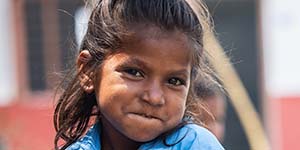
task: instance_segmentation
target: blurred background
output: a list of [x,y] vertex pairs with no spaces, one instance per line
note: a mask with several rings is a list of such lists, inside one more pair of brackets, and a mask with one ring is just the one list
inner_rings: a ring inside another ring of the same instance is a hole
[[[55,132],[52,124],[52,116],[54,105],[54,88],[59,82],[58,74],[66,70],[70,60],[74,60],[74,53],[84,33],[86,21],[89,14],[89,9],[85,8],[83,0],[0,0],[0,114],[0,150],[41,150],[52,149]],[[277,150],[289,150],[299,148],[300,130],[300,121],[297,116],[300,115],[300,47],[299,43],[300,27],[300,0],[206,0],[215,21],[217,36],[226,53],[230,58],[244,85],[258,114],[272,149]],[[227,103],[224,140],[222,142],[225,148],[229,150],[246,150],[250,149],[248,140],[237,114],[229,101]]]

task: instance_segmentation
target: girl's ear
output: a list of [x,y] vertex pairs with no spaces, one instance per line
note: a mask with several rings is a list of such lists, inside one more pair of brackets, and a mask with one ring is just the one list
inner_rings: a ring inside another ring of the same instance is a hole
[[88,50],[82,50],[79,55],[77,59],[77,70],[80,74],[79,75],[80,84],[84,91],[88,93],[92,93],[94,91],[94,87],[92,77],[94,75],[93,71],[88,71],[89,69],[87,65],[87,63],[93,58]]

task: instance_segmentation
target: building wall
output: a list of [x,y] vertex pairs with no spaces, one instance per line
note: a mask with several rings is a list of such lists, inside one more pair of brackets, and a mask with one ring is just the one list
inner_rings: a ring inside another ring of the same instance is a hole
[[73,33],[74,33],[74,19],[75,11],[84,4],[81,0],[65,0],[61,1],[55,0],[1,0],[0,3],[0,53],[0,128],[0,150],[31,150],[52,149],[54,145],[54,139],[55,133],[52,120],[54,104],[54,87],[58,84],[59,78],[57,74],[63,72],[67,63],[66,58],[71,62],[74,62],[71,54],[76,51]]
[[261,19],[262,43],[264,63],[263,65],[264,69],[264,73],[265,107],[267,111],[265,114],[269,133],[272,145],[274,150],[286,150],[295,149],[299,146],[300,130],[299,128],[300,124],[298,117],[300,113],[300,71],[299,67],[300,61],[299,57],[300,55],[299,36],[300,32],[300,12],[299,8],[300,2],[297,0],[288,0],[284,1],[278,0],[260,0],[261,10],[260,17]]
[[0,34],[1,32],[0,41],[0,106],[6,105],[10,102],[16,97],[17,93],[16,87],[17,87],[16,79],[15,56],[14,37],[13,30],[12,26],[13,22],[12,4],[10,0],[4,0],[0,1]]

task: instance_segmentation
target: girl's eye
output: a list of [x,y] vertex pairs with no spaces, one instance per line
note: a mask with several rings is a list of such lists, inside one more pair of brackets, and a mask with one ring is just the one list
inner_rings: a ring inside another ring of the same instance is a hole
[[126,72],[126,73],[136,77],[143,77],[143,76],[142,72],[136,69],[125,69],[124,72]]
[[177,78],[172,78],[168,80],[168,83],[175,86],[185,85],[185,81],[181,79]]

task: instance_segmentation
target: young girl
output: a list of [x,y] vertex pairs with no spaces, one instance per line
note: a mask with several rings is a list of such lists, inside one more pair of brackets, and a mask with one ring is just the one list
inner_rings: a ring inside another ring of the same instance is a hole
[[[224,136],[226,111],[226,96],[225,92],[222,91],[223,89],[212,83],[204,79],[200,80],[195,83],[195,89],[194,89],[196,94],[203,103],[207,108],[207,110],[212,114],[202,114],[199,119],[203,121],[206,125],[209,130],[216,136],[219,141],[223,141]],[[219,85],[222,85],[221,81],[219,81]],[[214,119],[211,119],[211,115],[212,115]],[[216,81],[218,81],[216,76]]]
[[[54,117],[54,122],[57,133],[55,140],[55,149],[70,150],[138,150],[163,150],[170,149],[185,150],[189,149],[196,150],[223,150],[222,146],[210,132],[197,124],[201,124],[196,117],[202,108],[199,102],[194,98],[193,85],[195,79],[210,75],[202,62],[204,56],[203,43],[204,21],[207,17],[207,9],[197,0],[100,0],[93,10],[88,25],[88,30],[83,40],[77,60],[77,71],[66,76],[66,83],[56,107]],[[61,138],[64,142],[60,142]]]

